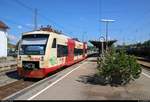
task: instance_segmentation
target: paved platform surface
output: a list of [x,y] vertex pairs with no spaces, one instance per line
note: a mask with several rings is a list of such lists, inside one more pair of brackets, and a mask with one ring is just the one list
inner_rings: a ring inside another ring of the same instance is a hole
[[23,94],[22,94],[14,99],[19,100],[66,100],[150,100],[150,72],[143,70],[143,71],[140,78],[129,84],[125,86],[113,87],[109,85],[104,86],[100,85],[96,85],[88,83],[87,83],[83,80],[88,76],[90,76],[96,72],[96,65],[97,67],[96,61],[95,63],[96,58],[88,58],[87,60],[82,62],[82,63],[74,65],[62,71],[57,74],[52,78],[47,81],[43,82],[43,84],[39,85],[32,89],[31,89]]

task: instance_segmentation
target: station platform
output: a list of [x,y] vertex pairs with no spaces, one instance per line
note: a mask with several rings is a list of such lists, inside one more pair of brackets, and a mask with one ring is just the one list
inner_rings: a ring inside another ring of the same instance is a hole
[[147,72],[149,71],[143,69],[143,71],[140,78],[124,86],[120,86],[116,87],[108,85],[102,86],[104,85],[101,85],[86,83],[86,78],[96,73],[96,69],[97,65],[96,61],[96,57],[90,57],[83,61],[67,68],[45,79],[40,83],[33,86],[23,91],[21,91],[16,94],[10,96],[5,99],[24,100],[149,100],[150,98],[150,72]]

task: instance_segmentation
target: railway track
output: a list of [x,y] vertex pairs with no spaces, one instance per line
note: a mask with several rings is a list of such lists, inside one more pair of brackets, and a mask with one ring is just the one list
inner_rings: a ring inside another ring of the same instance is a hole
[[145,68],[148,68],[146,69],[150,70],[150,59],[146,59],[141,57],[137,57],[137,62]]
[[3,71],[0,72],[0,79],[1,77],[0,82],[0,100],[1,100],[6,97],[23,89],[33,84],[34,84],[34,83],[39,81],[39,79],[21,79],[18,75],[16,68],[17,65],[15,64],[11,64],[11,66],[7,65],[7,66],[2,65],[5,67],[3,68],[9,67],[10,67],[9,69],[7,68],[7,70]]
[[16,63],[6,64],[0,63],[0,76],[13,71],[17,70],[17,64]]
[[[36,83],[45,79],[32,79],[28,78],[26,79],[20,79],[19,80],[2,86],[0,86],[0,100],[1,100],[19,91],[31,86]],[[63,68],[61,68],[56,71],[55,71],[47,76],[47,77],[51,76],[55,76],[55,75],[59,73],[57,72],[60,72],[66,69],[65,67]],[[19,76],[15,75],[12,77],[18,77],[19,78]],[[76,66],[76,64],[72,65],[75,66]],[[80,63],[82,63],[81,61]]]
[[34,80],[32,79],[28,80],[30,79],[26,80],[21,79],[19,80],[6,85],[0,87],[0,100],[1,100],[6,97],[14,93],[16,93],[16,92],[21,90],[35,83],[36,82],[40,81],[39,80],[35,80],[34,78]]

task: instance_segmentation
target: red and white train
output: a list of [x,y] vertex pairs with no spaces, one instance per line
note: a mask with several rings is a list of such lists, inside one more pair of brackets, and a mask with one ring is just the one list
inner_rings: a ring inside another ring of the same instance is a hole
[[18,60],[17,69],[20,76],[26,78],[26,77],[31,78],[42,78],[49,74],[50,73],[64,66],[69,66],[86,58],[87,56],[87,43],[83,43],[79,41],[73,39],[57,32],[50,28],[41,28],[40,30],[24,33],[22,34],[22,38],[19,44]]

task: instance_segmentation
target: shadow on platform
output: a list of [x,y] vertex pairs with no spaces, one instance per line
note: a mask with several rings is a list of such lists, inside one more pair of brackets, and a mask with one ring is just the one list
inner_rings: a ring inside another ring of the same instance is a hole
[[78,80],[75,81],[81,82],[85,84],[97,85],[101,85],[104,86],[109,85],[115,87],[117,87],[121,85],[122,84],[111,82],[113,83],[108,82],[102,77],[98,76],[95,74],[93,75],[81,75]]
[[5,73],[5,75],[9,77],[10,78],[14,79],[18,79],[19,81],[20,78],[17,71],[15,71],[17,70]]

